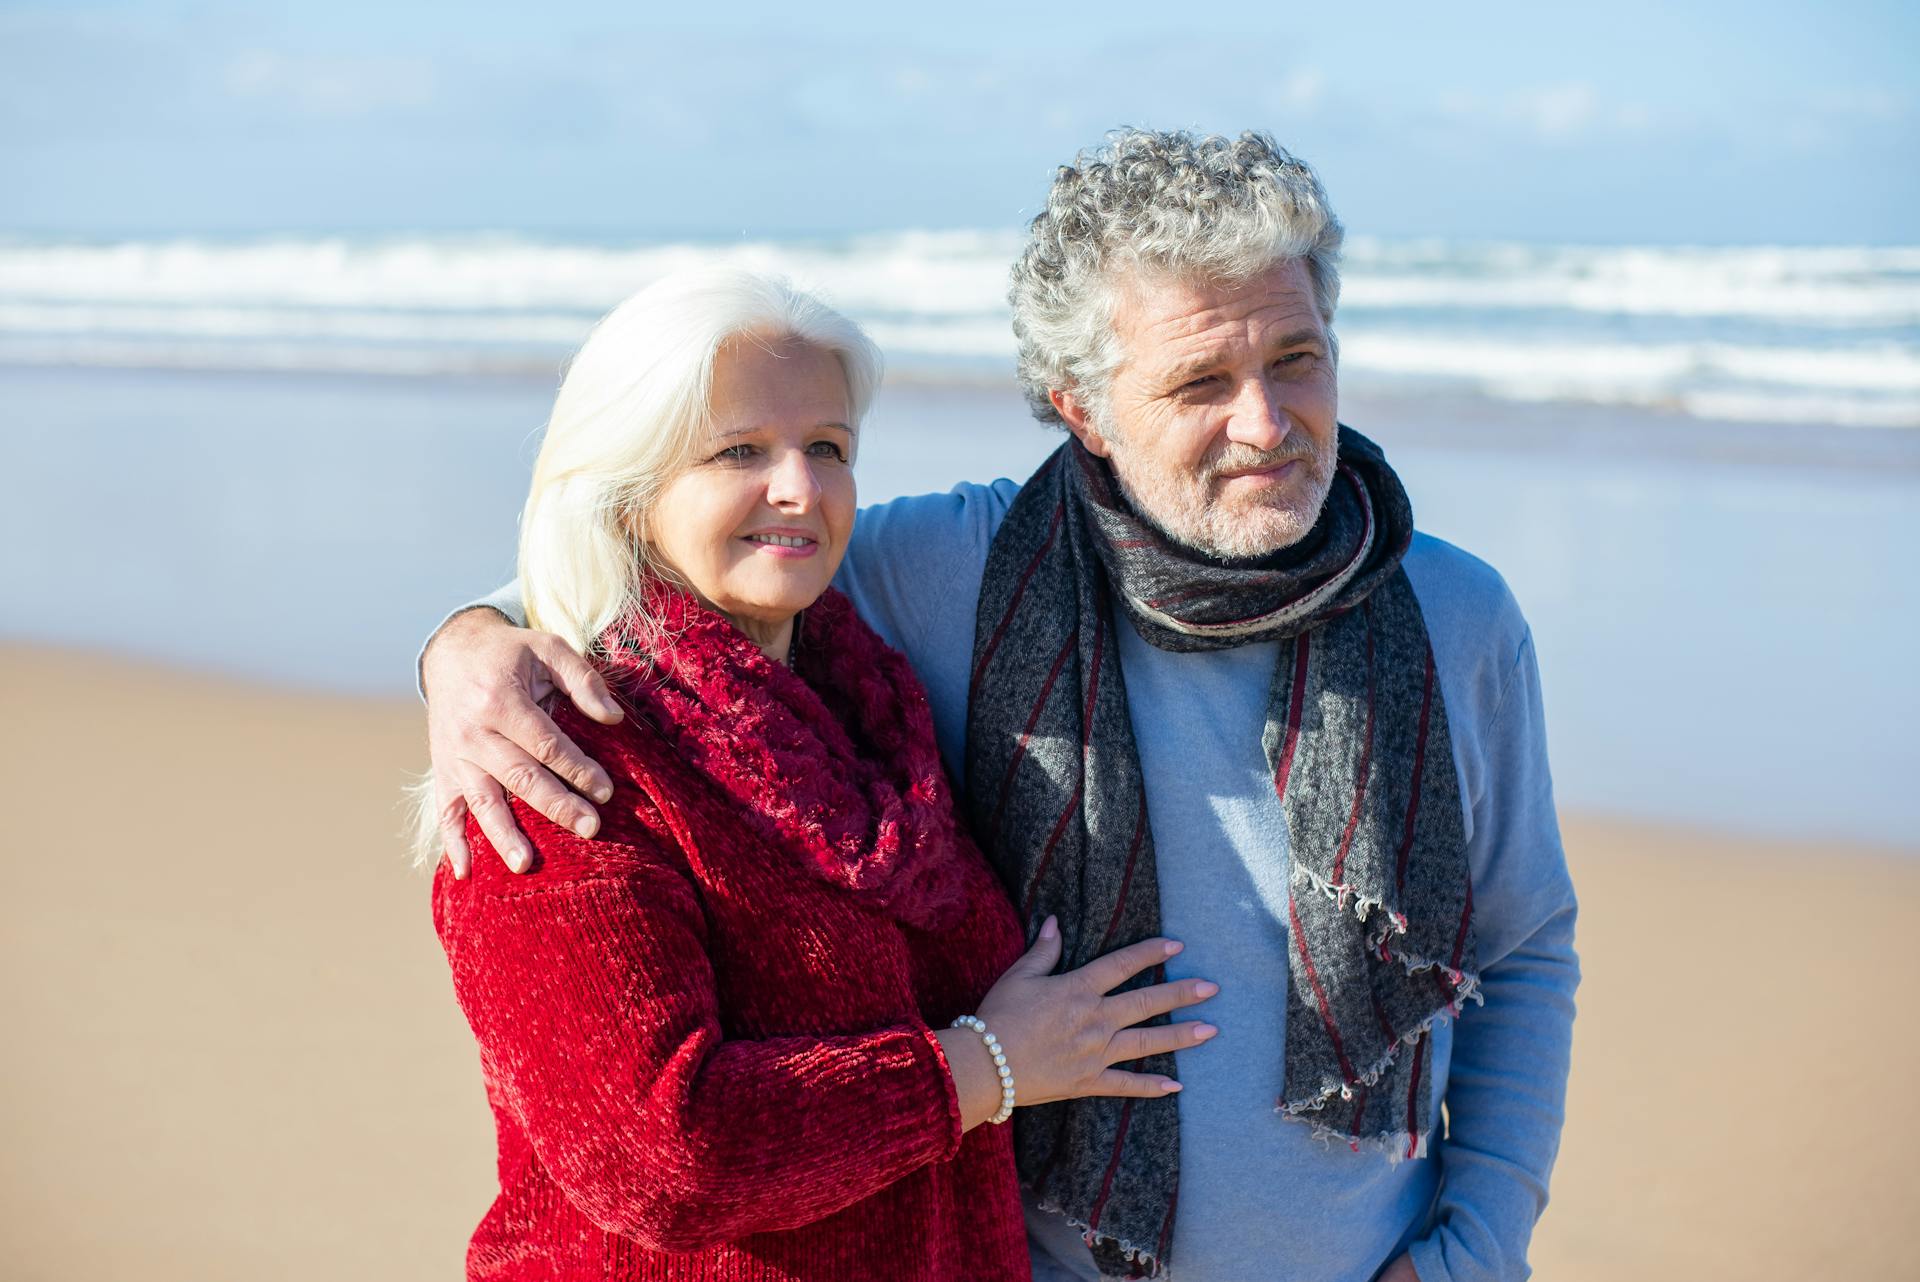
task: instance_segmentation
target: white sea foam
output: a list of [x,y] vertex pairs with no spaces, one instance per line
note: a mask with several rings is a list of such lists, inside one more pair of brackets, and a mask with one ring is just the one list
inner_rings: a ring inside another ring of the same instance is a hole
[[[555,369],[608,307],[666,272],[697,264],[722,263],[784,274],[838,303],[866,324],[899,367],[1010,368],[1013,346],[1004,296],[1007,268],[1021,241],[1013,232],[919,231],[828,241],[612,245],[493,236],[140,241],[106,244],[0,241],[0,362],[412,373]],[[1715,248],[1482,245],[1357,239],[1349,246],[1342,303],[1343,376],[1353,385],[1435,386],[1518,400],[1562,399],[1669,407],[1707,418],[1818,420],[1867,426],[1920,426],[1920,247]]]

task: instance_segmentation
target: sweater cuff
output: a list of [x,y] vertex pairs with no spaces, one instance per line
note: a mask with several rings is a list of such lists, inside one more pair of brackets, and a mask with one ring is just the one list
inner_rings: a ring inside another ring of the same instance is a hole
[[917,1028],[921,1041],[931,1056],[938,1081],[936,1089],[940,1091],[944,1102],[947,1121],[946,1133],[935,1161],[948,1161],[956,1155],[964,1135],[961,1109],[955,1079],[936,1031],[928,1025],[919,1024]]

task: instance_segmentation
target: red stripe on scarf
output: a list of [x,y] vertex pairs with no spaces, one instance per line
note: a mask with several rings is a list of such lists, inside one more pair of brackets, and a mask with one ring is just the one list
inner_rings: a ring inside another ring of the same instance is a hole
[[1147,829],[1147,818],[1143,788],[1141,802],[1138,808],[1136,825],[1115,906],[1111,917],[1096,954],[1106,952],[1121,919],[1127,900],[1138,854]]
[[1415,835],[1415,827],[1424,770],[1424,759],[1428,737],[1435,672],[1431,650],[1429,646],[1424,667],[1422,704],[1417,733],[1409,801],[1403,838],[1397,855],[1396,889],[1403,889],[1408,862]]
[[1099,1193],[1088,1214],[1088,1231],[1095,1230],[1108,1198],[1121,1158],[1134,1100],[1129,1097],[1124,1103],[1120,1113],[1114,1145]]
[[1275,772],[1275,787],[1277,795],[1284,801],[1288,779],[1298,740],[1306,687],[1311,634],[1301,634],[1295,641],[1295,669],[1289,706],[1287,724],[1280,759]]
[[1358,825],[1369,780],[1375,721],[1374,660],[1374,637],[1370,602],[1365,602],[1363,615],[1366,625],[1367,713],[1350,817],[1343,832],[1332,869],[1332,882],[1338,888],[1343,882],[1345,862]]
[[1157,1273],[1158,1262],[1165,1259],[1173,1228],[1178,1199],[1178,1185],[1176,1184],[1164,1219],[1162,1229],[1157,1240],[1155,1252]]
[[1288,904],[1292,936],[1301,957],[1325,1027],[1339,1059],[1344,1080],[1351,1084],[1357,1077],[1348,1059],[1336,1024],[1331,1014],[1325,991],[1306,945],[1294,898],[1290,891]]
[[[1149,608],[1159,610],[1169,605],[1211,595],[1219,595],[1222,590],[1219,585],[1210,583],[1200,585],[1144,602]],[[1295,604],[1320,588],[1316,582],[1296,596],[1263,613],[1273,613]],[[1272,580],[1277,574],[1249,578],[1248,584],[1259,584]]]
[[1006,611],[982,653],[970,686],[970,699],[977,697],[985,673],[1019,606],[1025,591],[1050,549],[1061,528],[1065,511],[1064,499],[1056,505],[1046,538],[1021,575]]
[[1354,1119],[1350,1129],[1350,1148],[1355,1152],[1359,1151],[1359,1137],[1361,1133],[1367,1098],[1367,1089],[1363,1086],[1357,1089],[1353,1101]]
[[1361,499],[1362,524],[1352,551],[1346,561],[1350,565],[1360,557],[1371,541],[1374,529],[1374,520],[1371,502],[1366,499],[1366,489],[1364,481],[1352,467],[1343,465],[1340,471]]
[[1000,789],[999,798],[988,824],[988,832],[997,834],[1005,808],[1011,797],[1014,774],[1023,758],[1038,720],[1044,711],[1051,691],[1077,641],[1077,628],[1069,634],[1046,679],[1021,736],[1010,758]]
[[1388,1045],[1392,1045],[1399,1040],[1399,1035],[1392,1026],[1380,1002],[1378,994],[1369,984],[1369,996],[1376,1019]]
[[1096,613],[1094,640],[1087,683],[1088,690],[1083,713],[1083,726],[1081,740],[1081,748],[1083,767],[1087,746],[1092,740],[1092,720],[1095,708],[1104,651],[1104,613]]
[[1451,970],[1458,971],[1462,957],[1472,913],[1472,884],[1470,876],[1466,889],[1465,902],[1449,964]]
[[1030,920],[1038,888],[1049,867],[1054,853],[1070,821],[1078,812],[1085,781],[1074,789],[1074,793],[1051,832],[1036,870],[1027,890],[1022,909],[1023,918]]

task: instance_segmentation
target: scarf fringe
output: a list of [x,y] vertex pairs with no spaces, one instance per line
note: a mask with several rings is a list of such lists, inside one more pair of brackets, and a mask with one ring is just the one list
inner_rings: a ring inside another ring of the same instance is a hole
[[1352,900],[1352,909],[1359,921],[1366,923],[1376,909],[1382,909],[1383,926],[1370,941],[1379,948],[1390,934],[1405,934],[1409,924],[1404,914],[1388,907],[1384,898],[1363,895],[1350,883],[1335,883],[1295,861],[1292,867],[1292,880],[1304,884],[1333,900],[1344,911]]
[[1385,1158],[1390,1166],[1396,1166],[1403,1161],[1423,1159],[1429,1155],[1430,1135],[1426,1132],[1416,1133],[1404,1130],[1355,1137],[1320,1123],[1316,1120],[1283,1114],[1290,1120],[1302,1123],[1311,1128],[1313,1138],[1329,1149],[1338,1144],[1356,1153],[1374,1153]]
[[[1354,1086],[1373,1087],[1394,1067],[1401,1049],[1415,1044],[1439,1024],[1459,1015],[1468,1001],[1484,1005],[1484,998],[1479,989],[1479,977],[1441,966],[1455,982],[1455,997],[1392,1043],[1367,1071],[1359,1073],[1353,1082],[1325,1081],[1318,1092],[1290,1101],[1282,1098],[1275,1109],[1292,1118],[1314,1124],[1317,1130],[1326,1129],[1307,1115],[1325,1107],[1336,1096],[1350,1101]],[[1408,972],[1437,967],[1437,963],[1408,964]],[[1352,1138],[1345,1134],[1329,1131],[1344,1142]]]
[[1159,1277],[1161,1270],[1161,1264],[1154,1250],[1138,1247],[1128,1241],[1090,1227],[1086,1222],[1075,1217],[1056,1199],[1040,1197],[1029,1185],[1027,1191],[1034,1194],[1037,1208],[1044,1213],[1058,1216],[1079,1232],[1083,1242],[1091,1249],[1099,1241],[1109,1242],[1118,1248],[1128,1263],[1146,1269],[1145,1277]]

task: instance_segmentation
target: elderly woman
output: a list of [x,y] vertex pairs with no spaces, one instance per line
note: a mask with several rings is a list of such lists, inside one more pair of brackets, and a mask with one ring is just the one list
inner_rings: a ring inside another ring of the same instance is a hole
[[482,857],[464,881],[443,864],[434,885],[434,920],[480,1052],[498,1133],[501,1192],[470,1243],[470,1278],[827,1279],[997,1279],[1029,1276],[1007,1119],[1016,1106],[1089,1095],[1162,1097],[1178,1084],[1113,1065],[1194,1045],[1212,1031],[1199,1023],[1131,1027],[1211,994],[1198,981],[1110,991],[1164,961],[1179,945],[1151,938],[1056,977],[1060,933],[1051,918],[1028,952],[1004,893],[957,821],[924,696],[911,672],[828,586],[851,535],[858,426],[877,380],[877,355],[852,323],[779,282],[730,272],[673,277],[629,299],[598,327],[572,364],[553,411],[523,517],[518,579],[532,620],[589,653],[627,715],[609,727],[557,705],[554,718],[609,770],[614,790],[591,840],[515,805],[535,856],[529,877]]

